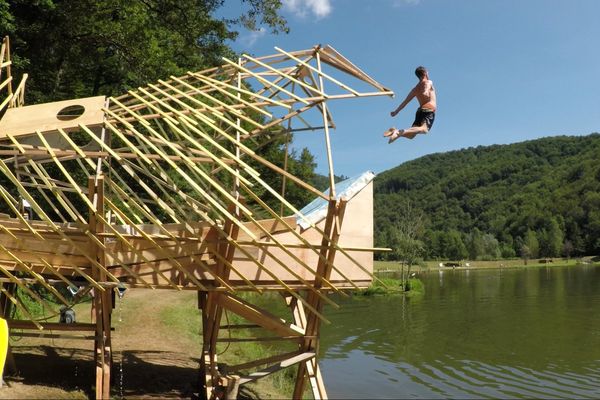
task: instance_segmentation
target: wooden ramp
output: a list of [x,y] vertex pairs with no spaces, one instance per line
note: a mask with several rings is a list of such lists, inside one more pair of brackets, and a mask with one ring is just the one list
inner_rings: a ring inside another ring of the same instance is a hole
[[[93,341],[96,364],[96,398],[110,397],[111,348],[111,315],[116,291],[123,287],[197,291],[202,317],[203,344],[201,397],[212,398],[225,391],[233,399],[239,386],[290,366],[299,366],[294,398],[300,395],[309,381],[316,398],[327,397],[316,359],[324,303],[333,303],[327,293],[366,287],[371,283],[373,243],[371,173],[335,186],[329,135],[334,125],[328,106],[328,101],[393,94],[329,46],[291,52],[277,48],[274,55],[258,58],[245,55],[237,60],[224,59],[221,66],[158,81],[116,97],[96,97],[33,105],[24,105],[25,76],[13,91],[9,45],[6,37],[0,52],[0,87],[2,91],[0,133],[0,308],[6,318],[16,311],[20,318],[8,320],[10,328],[28,330],[38,336],[51,327],[54,338],[78,335]],[[230,339],[219,334],[225,312],[233,312],[271,335],[254,338],[261,341],[278,340],[293,343],[294,351],[260,360],[249,360],[222,372],[217,367],[217,346]],[[287,157],[280,166],[262,155],[274,143],[287,147],[293,133],[320,131],[327,149],[329,164],[329,188],[325,193],[287,171]],[[93,324],[42,322],[20,299],[25,293],[47,311],[60,315],[60,307],[68,308],[93,292]],[[278,291],[290,310],[290,321],[283,321],[267,310],[248,303],[238,294],[245,291]],[[286,196],[286,187],[308,192],[317,202],[302,210]]]

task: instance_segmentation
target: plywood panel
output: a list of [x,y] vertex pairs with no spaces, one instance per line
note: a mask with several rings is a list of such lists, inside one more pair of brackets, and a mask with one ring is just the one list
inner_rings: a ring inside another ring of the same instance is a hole
[[[77,129],[80,123],[89,127],[97,126],[103,124],[104,114],[102,108],[105,102],[105,96],[96,96],[87,98],[32,105],[8,109],[0,122],[0,139],[6,138],[8,134],[14,136],[29,135],[34,134],[36,130],[42,132],[48,132],[55,131],[60,128],[66,131]],[[84,107],[84,112],[79,117],[72,119],[64,120],[58,119],[58,113],[66,107],[78,105]],[[52,146],[59,148],[64,148],[68,146]]]

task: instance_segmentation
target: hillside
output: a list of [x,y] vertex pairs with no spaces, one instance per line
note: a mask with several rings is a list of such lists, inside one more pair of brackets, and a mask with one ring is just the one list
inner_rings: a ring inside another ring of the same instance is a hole
[[484,146],[430,155],[408,162],[378,175],[375,180],[375,237],[377,246],[391,246],[392,238],[402,222],[397,211],[399,206],[409,201],[414,208],[423,212],[425,217],[424,228],[420,237],[424,244],[424,256],[428,258],[492,258],[500,256],[511,257],[527,250],[531,256],[587,255],[600,254],[600,134],[596,133],[586,136],[567,136],[551,137],[507,145]]

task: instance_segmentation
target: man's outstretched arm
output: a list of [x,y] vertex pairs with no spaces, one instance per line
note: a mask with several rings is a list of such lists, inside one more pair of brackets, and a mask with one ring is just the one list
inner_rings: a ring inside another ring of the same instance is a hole
[[414,87],[409,93],[402,103],[393,111],[389,114],[393,117],[399,113],[415,96],[416,94],[416,91]]

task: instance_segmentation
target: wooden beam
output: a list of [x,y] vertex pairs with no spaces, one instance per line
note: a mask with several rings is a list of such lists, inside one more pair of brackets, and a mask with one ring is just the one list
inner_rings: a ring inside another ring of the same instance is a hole
[[305,352],[289,358],[282,361],[277,364],[259,371],[250,374],[245,376],[240,376],[240,385],[248,383],[267,376],[275,372],[279,371],[283,369],[316,357],[316,352]]
[[238,372],[242,370],[254,368],[258,366],[271,364],[282,361],[301,354],[301,352],[297,350],[283,354],[279,354],[248,362],[234,365],[227,365],[227,371]]
[[282,319],[277,317],[266,310],[258,307],[238,297],[231,294],[223,294],[216,299],[221,306],[241,316],[249,321],[260,325],[267,329],[277,333],[283,336],[297,336],[301,335],[305,332],[295,325],[287,323]]
[[31,330],[39,330],[38,324],[42,329],[52,331],[70,331],[93,332],[96,330],[96,324],[90,323],[71,323],[71,324],[51,322],[38,322],[37,325],[32,321],[28,320],[21,320],[7,319],[7,322],[10,329]]

